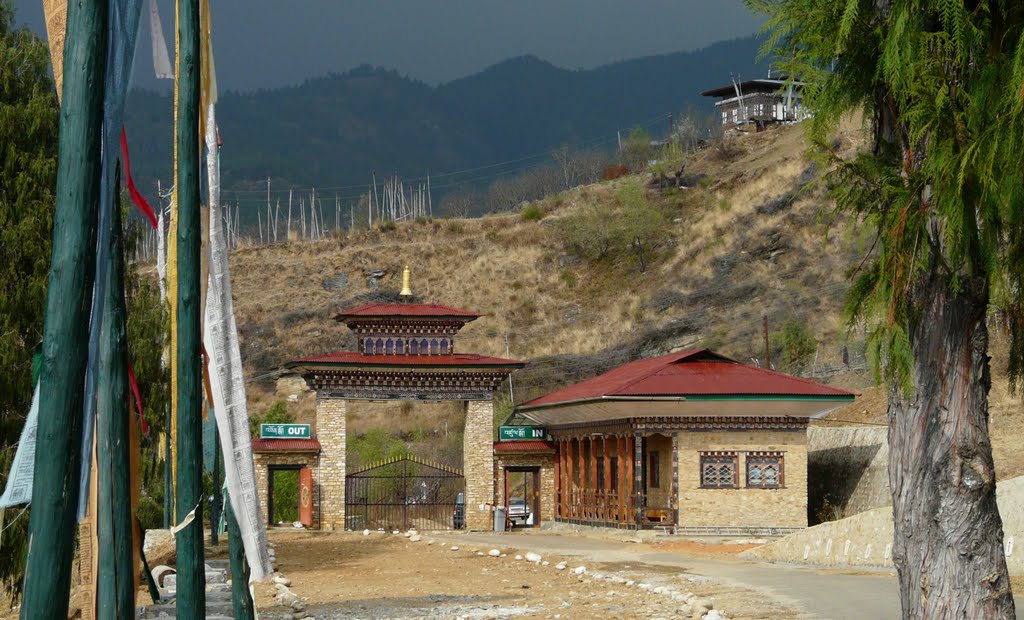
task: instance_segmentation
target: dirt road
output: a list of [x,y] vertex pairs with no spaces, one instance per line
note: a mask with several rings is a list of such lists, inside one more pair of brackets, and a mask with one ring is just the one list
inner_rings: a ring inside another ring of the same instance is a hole
[[[309,614],[317,619],[450,618],[666,618],[691,617],[693,611],[684,598],[687,593],[708,601],[732,619],[794,620],[806,617],[774,598],[751,589],[684,573],[674,568],[635,562],[586,560],[533,549],[544,556],[540,564],[525,560],[526,550],[511,547],[525,539],[514,535],[494,541],[478,541],[471,535],[432,536],[426,532],[419,543],[400,535],[374,533],[370,535],[272,531],[269,538],[276,546],[279,571],[292,581],[291,590],[303,599]],[[291,612],[274,601],[274,586],[261,584],[256,590],[261,618],[288,620]],[[578,576],[573,570],[582,564],[588,572]],[[491,549],[501,550],[502,557],[489,556]],[[565,570],[555,568],[564,560],[568,560]]]

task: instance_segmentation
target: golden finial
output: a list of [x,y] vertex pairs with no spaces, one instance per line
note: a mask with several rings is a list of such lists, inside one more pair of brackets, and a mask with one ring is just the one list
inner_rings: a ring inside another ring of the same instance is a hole
[[412,297],[411,284],[411,271],[408,265],[406,265],[403,272],[403,278],[402,289],[399,296],[407,297]]

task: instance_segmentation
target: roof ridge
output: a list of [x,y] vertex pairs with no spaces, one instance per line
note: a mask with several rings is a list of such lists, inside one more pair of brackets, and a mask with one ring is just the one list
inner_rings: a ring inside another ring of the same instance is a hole
[[[702,349],[693,349],[680,351],[673,354],[667,354],[653,358],[646,358],[646,362],[660,358],[672,358],[666,359],[665,363],[657,367],[658,371],[670,365],[702,352],[708,351],[707,347]],[[635,384],[652,376],[656,371],[650,372],[634,378],[615,388],[613,393],[622,391]],[[644,357],[631,363],[635,363],[645,361]]]
[[852,392],[848,391],[798,376],[774,370],[766,369],[758,366],[746,365],[749,369],[765,374],[775,376],[781,376],[811,386],[818,387],[822,387],[839,392],[843,392],[850,395],[857,396]]

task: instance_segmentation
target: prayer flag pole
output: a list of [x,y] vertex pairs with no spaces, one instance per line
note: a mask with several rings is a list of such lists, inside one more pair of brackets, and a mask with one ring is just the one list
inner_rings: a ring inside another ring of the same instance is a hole
[[[133,424],[128,408],[127,348],[126,337],[126,312],[124,290],[123,235],[120,200],[116,198],[111,219],[111,245],[106,264],[108,280],[101,322],[97,402],[97,453],[98,467],[97,484],[98,506],[94,521],[97,527],[99,557],[96,583],[98,591],[97,618],[131,620],[135,617],[135,573],[133,547],[133,520],[130,483],[129,424]],[[120,185],[115,175],[115,188]]]
[[[177,94],[178,124],[176,138],[178,158],[176,185],[178,201],[177,256],[178,266],[177,311],[177,437],[176,506],[179,531],[176,540],[177,562],[177,617],[182,620],[198,620],[205,617],[205,577],[204,566],[201,425],[202,373],[200,308],[201,302],[200,250],[201,240],[199,156],[200,152],[199,106],[200,52],[199,0],[178,0],[179,78]],[[194,517],[188,525],[181,525],[194,511]]]
[[84,381],[87,358],[90,301],[95,273],[96,231],[98,214],[105,69],[107,57],[107,31],[108,3],[104,0],[82,0],[69,3],[63,67],[64,72],[52,255],[45,314],[40,400],[40,410],[46,412],[39,421],[27,559],[21,619],[26,620],[67,619],[79,485]]

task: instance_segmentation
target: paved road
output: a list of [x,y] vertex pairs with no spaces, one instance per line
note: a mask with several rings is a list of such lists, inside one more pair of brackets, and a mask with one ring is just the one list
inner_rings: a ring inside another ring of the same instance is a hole
[[[765,592],[788,605],[806,612],[809,616],[823,620],[897,619],[901,616],[895,572],[858,572],[763,563],[732,559],[713,558],[683,553],[658,551],[653,545],[627,543],[587,536],[569,535],[532,530],[505,534],[487,533],[448,534],[450,540],[493,546],[512,547],[544,553],[552,553],[603,562],[627,562],[676,567],[689,574],[700,575]],[[1016,597],[1018,611],[1022,608],[1024,597]]]

